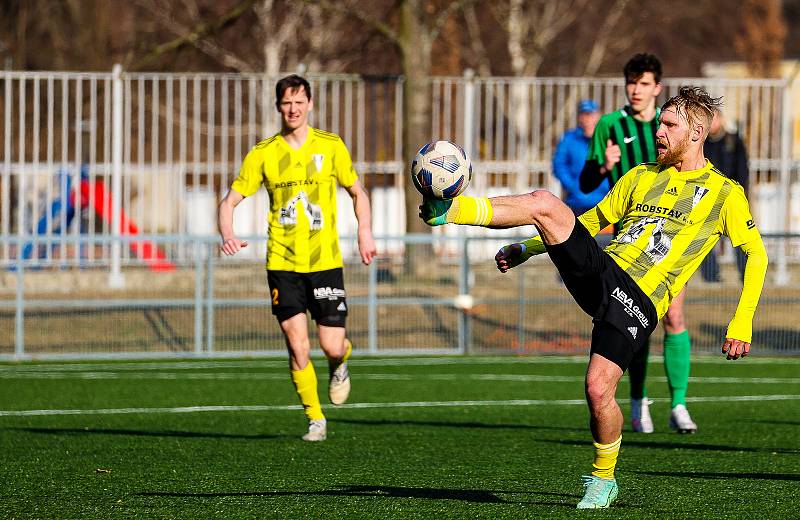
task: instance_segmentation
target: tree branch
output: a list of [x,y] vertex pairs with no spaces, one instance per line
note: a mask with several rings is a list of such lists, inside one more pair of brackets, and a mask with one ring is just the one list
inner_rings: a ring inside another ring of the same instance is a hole
[[[613,28],[616,27],[624,12],[628,0],[617,0],[614,5],[608,12],[608,14],[597,32],[597,36],[594,40],[586,65],[583,72],[584,75],[594,75],[602,65],[606,52],[609,48],[609,44],[610,38],[613,33]],[[627,39],[632,41],[632,38]]]
[[399,46],[399,39],[397,33],[388,25],[379,20],[364,14],[360,8],[353,8],[340,2],[325,0],[305,0],[307,4],[316,5],[324,9],[349,16],[371,27],[380,33],[388,39],[395,45]]
[[222,52],[214,52],[208,43],[204,44],[202,40],[209,35],[217,32],[234,22],[253,6],[255,0],[242,0],[239,4],[216,20],[201,23],[191,30],[186,29],[175,31],[175,22],[171,20],[166,22],[162,19],[166,16],[161,7],[150,4],[141,0],[134,0],[136,4],[147,10],[161,20],[163,24],[172,29],[179,34],[178,38],[158,45],[146,55],[132,65],[131,69],[138,69],[154,61],[162,56],[188,45],[192,45],[207,53],[216,54],[215,58],[225,55],[222,61],[227,65],[235,64],[234,68],[245,70],[249,69],[250,65],[219,48],[215,50]]
[[451,2],[445,9],[436,19],[431,31],[431,41],[435,40],[449,17],[455,12],[464,8],[477,1],[475,0],[457,0]]

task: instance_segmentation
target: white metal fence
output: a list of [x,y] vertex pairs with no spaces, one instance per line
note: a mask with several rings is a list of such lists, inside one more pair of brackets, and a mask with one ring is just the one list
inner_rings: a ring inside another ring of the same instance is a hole
[[[0,236],[48,235],[102,237],[116,233],[213,235],[215,205],[236,174],[242,157],[255,143],[277,131],[279,120],[274,107],[274,77],[252,74],[172,74],[128,73],[118,68],[109,73],[0,72]],[[562,131],[574,125],[577,100],[590,96],[607,112],[624,104],[624,87],[618,78],[481,78],[466,76],[431,80],[431,136],[459,141],[471,154],[476,170],[472,192],[492,194],[543,187],[559,190],[550,170],[551,153]],[[375,234],[402,235],[404,169],[401,146],[403,79],[331,75],[311,78],[315,101],[312,124],[340,134],[349,146],[359,171],[364,177],[373,199]],[[776,232],[800,231],[800,188],[792,175],[796,168],[792,130],[797,121],[789,85],[781,80],[720,80],[704,78],[666,79],[664,96],[672,95],[680,84],[700,84],[726,99],[726,115],[743,132],[751,159],[751,199],[762,230]],[[20,252],[7,242],[0,246],[0,262],[9,263],[19,254],[41,257],[44,263],[62,263],[68,254],[87,265],[110,265],[112,273],[119,273],[120,266],[144,255],[154,262],[184,259],[187,251],[178,244],[142,244],[137,248],[120,248],[119,242],[105,242],[93,249],[39,247],[32,238]],[[262,236],[266,231],[266,201],[263,192],[237,211],[236,232]],[[787,256],[781,250],[775,268],[785,276]],[[353,232],[354,220],[344,218],[342,233]],[[403,246],[397,242],[386,245],[389,253]],[[798,256],[787,241],[788,259]]]
[[[0,274],[0,359],[168,356],[286,355],[281,329],[271,314],[263,260],[220,257],[216,237],[158,236],[145,237],[163,247],[184,245],[185,256],[167,270],[152,271],[145,262],[134,259],[121,269],[129,283],[123,288],[108,288],[106,268],[81,268],[76,260],[66,267],[44,266],[18,259]],[[348,333],[360,354],[433,353],[586,354],[591,339],[591,318],[578,309],[546,255],[536,258],[506,274],[498,273],[490,256],[481,255],[487,238],[416,236],[377,238],[381,249],[388,240],[431,245],[427,253],[418,248],[415,254],[426,254],[424,272],[408,274],[400,263],[383,256],[368,267],[355,260],[344,265],[349,310]],[[724,265],[721,282],[707,283],[695,275],[688,288],[686,306],[693,353],[717,354],[741,293],[741,283],[734,265]],[[800,307],[800,283],[779,288],[769,276],[754,322],[753,355],[800,355],[800,325],[796,320]],[[75,251],[115,241],[114,237],[49,237],[41,239]],[[786,239],[767,236],[766,246],[772,254]],[[342,237],[343,250],[356,248],[355,236]],[[18,246],[20,237],[0,237],[0,245]],[[504,243],[521,238],[517,235],[497,235],[493,239]],[[655,352],[661,352],[660,327],[651,346]],[[263,247],[264,237],[246,237]],[[125,247],[138,239],[124,236]]]

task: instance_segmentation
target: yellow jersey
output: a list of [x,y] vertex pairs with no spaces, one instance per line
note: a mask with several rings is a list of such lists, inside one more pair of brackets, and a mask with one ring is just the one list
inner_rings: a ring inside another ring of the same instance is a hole
[[[664,316],[670,304],[723,234],[729,237],[734,247],[750,242],[763,243],[760,234],[756,227],[742,186],[724,175],[708,161],[702,169],[683,172],[654,163],[643,163],[633,168],[621,177],[607,195],[594,207],[577,218],[593,236],[610,224],[620,223],[620,231],[605,250],[620,267],[626,271],[652,302],[660,319]],[[546,252],[540,236],[525,241],[528,256]],[[756,295],[760,294],[760,285]]]
[[245,197],[255,194],[263,183],[269,195],[270,203],[266,268],[270,270],[281,270],[299,272],[313,272],[342,267],[343,262],[338,239],[336,216],[336,201],[337,183],[345,188],[353,186],[358,178],[346,146],[338,135],[309,127],[308,137],[299,149],[293,149],[279,133],[257,144],[245,157],[238,176],[230,188]]
[[581,221],[593,235],[609,223],[620,222],[620,232],[606,249],[607,253],[627,272],[653,303],[660,319],[665,314],[672,299],[678,295],[688,280],[723,234],[729,237],[734,247],[755,240],[761,242],[761,237],[755,224],[742,186],[725,176],[707,160],[705,166],[698,170],[679,172],[673,167],[665,167],[656,163],[644,163],[632,169],[621,178],[611,191],[597,206],[580,217]]

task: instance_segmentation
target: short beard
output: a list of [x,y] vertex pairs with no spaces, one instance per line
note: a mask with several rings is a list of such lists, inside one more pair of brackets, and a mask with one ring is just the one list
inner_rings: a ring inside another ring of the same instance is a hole
[[688,136],[673,147],[657,155],[657,162],[662,165],[671,166],[681,162],[685,153],[689,146],[689,140]]

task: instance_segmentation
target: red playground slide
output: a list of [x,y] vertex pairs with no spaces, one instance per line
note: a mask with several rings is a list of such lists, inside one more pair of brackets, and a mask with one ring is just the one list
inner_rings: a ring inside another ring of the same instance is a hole
[[[112,221],[112,215],[111,198],[105,189],[104,184],[101,180],[96,180],[92,186],[86,180],[80,184],[81,199],[85,205],[91,200],[90,191],[94,190],[94,209],[98,216],[111,225]],[[140,259],[147,263],[150,268],[155,271],[171,271],[175,269],[175,265],[166,260],[164,253],[152,242],[144,240],[130,243],[131,251]],[[126,213],[120,209],[121,235],[139,235],[139,230],[135,223],[127,217]]]

